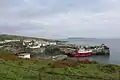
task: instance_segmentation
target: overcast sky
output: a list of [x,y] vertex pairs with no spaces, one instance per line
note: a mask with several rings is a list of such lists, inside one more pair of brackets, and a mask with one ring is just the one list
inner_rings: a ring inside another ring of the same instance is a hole
[[85,37],[104,38],[120,38],[120,0],[0,0],[0,33],[15,34],[29,36],[43,37],[50,38],[65,38],[70,36],[75,37]]

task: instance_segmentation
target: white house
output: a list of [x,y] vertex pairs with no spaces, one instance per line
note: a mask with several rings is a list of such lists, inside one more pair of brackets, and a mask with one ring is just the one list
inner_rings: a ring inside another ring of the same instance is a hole
[[28,42],[35,41],[37,40],[31,39],[25,39],[27,40],[23,40],[23,42]]
[[46,46],[45,42],[44,44],[43,42],[42,46]]
[[28,48],[36,49],[34,48],[40,48],[39,44],[38,46],[32,46]]
[[5,41],[0,41],[1,44],[5,43]]
[[19,54],[18,57],[21,58],[31,58],[30,55],[31,54],[25,53],[23,54]]
[[30,43],[28,44],[29,46],[33,44],[34,43]]
[[50,43],[48,42],[46,42],[46,45],[50,45]]
[[16,42],[21,40],[5,40],[5,42]]
[[37,45],[41,47],[42,45],[43,44],[39,44]]
[[23,41],[23,45],[27,45],[24,43]]
[[55,42],[50,42],[50,45],[57,45],[57,43]]
[[1,48],[5,46],[0,46],[0,48]]

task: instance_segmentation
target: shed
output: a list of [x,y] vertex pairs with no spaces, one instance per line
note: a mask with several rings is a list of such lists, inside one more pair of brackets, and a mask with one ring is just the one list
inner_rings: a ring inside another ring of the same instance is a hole
[[18,57],[21,58],[31,58],[31,57],[29,53],[22,53],[24,54],[19,54]]

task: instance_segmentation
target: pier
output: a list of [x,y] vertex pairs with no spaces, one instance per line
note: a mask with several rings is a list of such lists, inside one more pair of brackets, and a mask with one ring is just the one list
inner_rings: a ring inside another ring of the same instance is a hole
[[79,49],[81,49],[87,51],[92,51],[93,54],[91,55],[110,55],[110,51],[109,47],[108,47],[104,44],[103,44],[96,46],[85,46],[81,45],[83,46],[79,45],[67,45],[69,44],[65,45],[66,44],[58,46],[60,49],[62,51],[69,56],[71,54],[75,52]]

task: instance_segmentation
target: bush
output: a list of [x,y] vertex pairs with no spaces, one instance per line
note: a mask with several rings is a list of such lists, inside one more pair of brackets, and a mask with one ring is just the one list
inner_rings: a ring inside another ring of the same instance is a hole
[[100,70],[101,70],[106,73],[116,73],[117,67],[110,64],[108,64],[106,65],[101,66],[100,64]]

